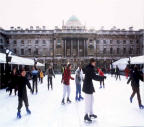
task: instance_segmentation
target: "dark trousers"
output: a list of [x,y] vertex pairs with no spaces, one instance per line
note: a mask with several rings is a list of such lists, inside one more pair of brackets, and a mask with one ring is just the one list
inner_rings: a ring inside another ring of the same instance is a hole
[[41,83],[43,83],[43,78],[40,78]]
[[132,86],[133,94],[132,92],[131,99],[135,96],[136,93],[137,95],[137,96],[139,107],[141,104],[141,99],[140,94],[139,87],[136,87]]
[[51,89],[53,89],[52,81],[52,77],[48,77],[48,91],[49,89],[50,84],[51,85]]
[[27,94],[22,97],[18,97],[18,112],[19,110],[20,112],[23,105],[23,101],[27,110],[28,109],[28,105],[29,106]]
[[104,80],[102,81],[100,81],[100,86],[101,88],[103,83],[103,89],[105,87]]
[[76,97],[78,97],[78,94],[80,98],[81,94],[81,84],[76,84]]
[[33,88],[33,94],[36,88],[36,94],[38,92],[37,83],[37,79],[34,79],[33,82],[33,86],[32,90]]
[[[10,94],[9,95],[13,94],[12,93],[12,89],[10,89]],[[14,88],[15,96],[17,91],[16,89],[15,89]]]
[[116,74],[116,80],[119,78],[121,81],[120,74]]

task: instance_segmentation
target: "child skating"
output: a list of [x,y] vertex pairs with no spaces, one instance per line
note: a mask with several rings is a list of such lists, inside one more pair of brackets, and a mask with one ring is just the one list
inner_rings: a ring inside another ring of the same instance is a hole
[[31,114],[31,111],[29,109],[29,105],[28,101],[27,92],[26,85],[27,85],[31,92],[32,94],[33,92],[29,81],[26,77],[26,72],[23,68],[23,71],[22,69],[20,73],[21,75],[18,79],[19,82],[18,87],[18,107],[17,118],[19,118],[20,120],[21,116],[21,110],[23,103],[24,102],[26,109],[27,114]]

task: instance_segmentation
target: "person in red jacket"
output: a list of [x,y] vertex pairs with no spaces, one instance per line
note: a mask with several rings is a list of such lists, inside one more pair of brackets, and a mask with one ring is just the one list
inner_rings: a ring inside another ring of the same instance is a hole
[[125,75],[127,80],[130,72],[128,65],[125,70]]
[[[98,72],[100,76],[104,76],[104,74],[100,68],[98,68]],[[104,80],[102,81],[100,81],[100,88],[102,88],[102,84],[103,84],[103,88],[105,88]]]
[[62,80],[63,86],[63,95],[62,104],[65,104],[65,97],[67,92],[67,103],[71,103],[70,98],[69,100],[70,92],[70,79],[73,80],[75,79],[72,77],[71,76],[71,64],[68,64],[68,65],[64,72]]

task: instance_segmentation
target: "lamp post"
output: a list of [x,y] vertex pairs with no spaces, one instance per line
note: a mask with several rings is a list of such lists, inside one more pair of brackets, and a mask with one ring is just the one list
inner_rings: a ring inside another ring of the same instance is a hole
[[38,58],[34,57],[34,67],[36,68]]
[[128,64],[130,68],[131,62],[131,57],[129,57]]
[[6,80],[6,85],[8,85],[9,77],[10,72],[9,67],[9,62],[11,62],[12,57],[8,55],[11,54],[11,51],[7,49],[6,50],[5,52],[6,56],[6,65],[5,70],[6,74],[5,72]]

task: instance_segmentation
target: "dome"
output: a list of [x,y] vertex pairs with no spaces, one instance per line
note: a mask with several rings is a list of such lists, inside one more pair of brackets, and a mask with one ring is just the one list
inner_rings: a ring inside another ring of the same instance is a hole
[[70,27],[81,27],[82,25],[78,18],[77,17],[73,15],[73,17],[72,15],[66,23],[65,26]]

